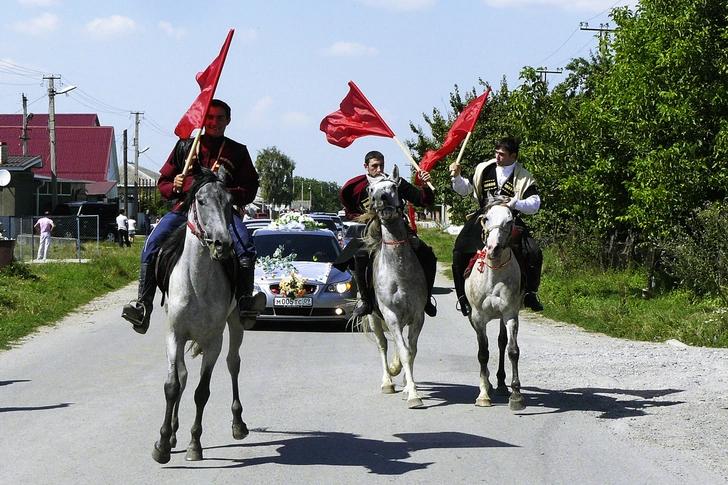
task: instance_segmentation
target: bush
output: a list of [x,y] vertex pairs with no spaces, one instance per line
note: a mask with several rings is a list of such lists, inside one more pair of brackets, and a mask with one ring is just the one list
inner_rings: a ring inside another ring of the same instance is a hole
[[669,236],[660,241],[661,256],[660,260],[662,269],[670,276],[677,287],[688,290],[701,297],[719,297],[724,304],[728,304],[728,296],[725,291],[728,275],[728,203],[724,202],[707,203],[703,208],[695,210],[692,217],[688,218],[684,226],[676,226],[669,232]]

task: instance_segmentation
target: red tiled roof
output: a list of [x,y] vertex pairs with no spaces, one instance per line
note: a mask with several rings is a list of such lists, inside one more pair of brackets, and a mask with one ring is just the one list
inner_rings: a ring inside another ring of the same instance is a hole
[[[56,123],[56,175],[60,178],[74,180],[86,180],[103,182],[107,181],[110,168],[112,152],[114,146],[114,128],[109,126],[60,126]],[[51,176],[49,135],[45,124],[41,127],[36,127],[28,131],[28,154],[43,157],[43,167],[34,169],[36,175]],[[18,125],[12,126],[4,126],[0,124],[0,141],[7,143],[9,156],[17,156],[22,155],[22,147],[20,138],[22,130]],[[2,118],[13,115],[0,115],[0,123]]]
[[[56,127],[65,126],[89,127],[100,126],[97,114],[55,114],[55,121]],[[23,114],[0,114],[0,126],[15,127],[22,127],[23,121]],[[49,116],[48,114],[34,114],[33,118],[28,123],[28,127],[37,127],[47,129]]]
[[116,187],[116,182],[96,182],[92,183],[88,183],[85,185],[86,191],[88,195],[100,195],[104,196],[108,194],[112,190],[115,185]]

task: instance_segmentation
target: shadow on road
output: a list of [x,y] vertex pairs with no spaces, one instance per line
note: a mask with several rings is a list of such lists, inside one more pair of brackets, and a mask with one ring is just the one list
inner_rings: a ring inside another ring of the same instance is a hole
[[[275,446],[275,453],[269,456],[230,460],[232,464],[219,466],[219,468],[237,468],[271,464],[300,466],[307,465],[319,465],[363,467],[378,475],[401,475],[408,472],[427,468],[433,462],[421,462],[403,461],[411,458],[414,452],[432,449],[453,449],[508,447],[516,446],[477,435],[456,432],[420,433],[406,433],[393,435],[400,441],[387,441],[368,439],[349,433],[327,432],[291,432],[256,429],[251,431],[263,435],[271,435],[272,441],[252,444],[239,444],[205,448],[207,462],[217,459],[213,455],[213,449],[236,447],[257,448]],[[172,466],[173,469],[200,468],[193,466]]]

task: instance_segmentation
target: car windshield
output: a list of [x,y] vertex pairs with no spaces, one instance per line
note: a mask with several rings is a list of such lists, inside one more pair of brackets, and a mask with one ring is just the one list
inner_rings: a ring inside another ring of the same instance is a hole
[[337,228],[335,222],[330,218],[314,217],[314,219],[317,223],[322,224],[325,228],[330,230],[335,233],[337,232]]
[[348,226],[345,236],[347,238],[357,238],[361,237],[363,231],[366,226],[363,224],[353,224]]
[[283,246],[283,252],[282,257],[285,257],[292,253],[296,254],[295,261],[310,261],[330,263],[334,261],[340,252],[340,246],[335,237],[331,237],[312,234],[300,233],[289,231],[282,231],[278,233],[260,234],[255,234],[254,239],[254,243],[259,257],[272,256],[279,246]]

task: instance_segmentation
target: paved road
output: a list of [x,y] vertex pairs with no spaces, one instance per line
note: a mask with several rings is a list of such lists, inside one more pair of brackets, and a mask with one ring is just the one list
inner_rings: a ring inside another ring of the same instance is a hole
[[[149,333],[140,337],[119,317],[121,305],[136,295],[134,285],[96,301],[52,328],[43,330],[16,348],[0,354],[0,484],[141,484],[160,483],[271,484],[294,483],[319,484],[403,483],[644,484],[726,483],[720,472],[696,447],[666,446],[661,437],[647,441],[634,433],[642,420],[656,417],[653,407],[668,411],[683,402],[661,383],[652,386],[614,381],[604,369],[571,375],[562,358],[571,351],[561,346],[568,341],[585,353],[597,349],[606,338],[524,313],[521,325],[521,377],[528,406],[524,412],[511,413],[505,399],[497,397],[492,408],[475,408],[478,374],[474,333],[465,319],[455,311],[450,281],[438,279],[439,317],[425,321],[415,373],[426,408],[409,411],[399,395],[379,394],[380,374],[375,345],[361,333],[265,328],[246,332],[242,353],[244,369],[241,376],[245,420],[252,433],[241,442],[231,439],[229,378],[222,359],[218,364],[204,423],[204,462],[185,462],[184,455],[193,413],[192,388],[196,385],[199,363],[189,360],[190,378],[181,413],[180,445],[167,465],[158,465],[150,456],[164,412],[163,386],[166,370],[164,351],[164,311],[155,311]],[[617,345],[633,348],[637,344],[617,340]],[[593,355],[597,362],[605,356],[597,350]]]

